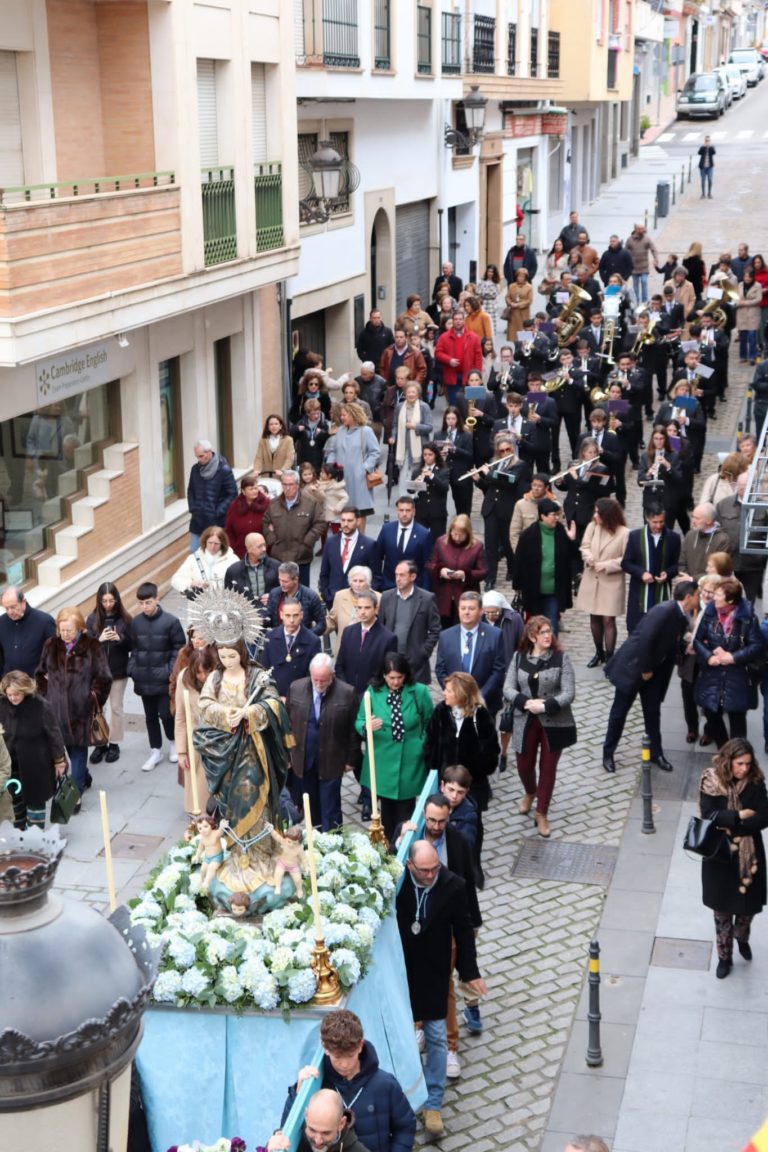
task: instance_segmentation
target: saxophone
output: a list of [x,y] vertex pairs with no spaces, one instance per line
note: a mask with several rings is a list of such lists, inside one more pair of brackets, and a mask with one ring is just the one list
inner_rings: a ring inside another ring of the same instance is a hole
[[569,290],[570,294],[569,300],[558,318],[560,322],[556,337],[559,348],[566,347],[581,330],[586,320],[578,309],[581,302],[591,301],[591,295],[577,285],[571,285]]
[[468,414],[464,422],[465,428],[472,434],[477,423],[477,419],[474,414],[475,403],[474,399],[468,399],[467,404],[468,410]]

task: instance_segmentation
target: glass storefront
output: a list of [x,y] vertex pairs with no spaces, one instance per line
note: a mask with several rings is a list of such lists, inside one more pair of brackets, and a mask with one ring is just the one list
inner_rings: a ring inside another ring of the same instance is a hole
[[106,441],[120,439],[119,381],[113,381],[0,423],[0,583],[22,583],[28,576],[28,560],[49,546],[47,529],[68,519],[65,498],[86,490],[85,470],[100,461],[100,451]]

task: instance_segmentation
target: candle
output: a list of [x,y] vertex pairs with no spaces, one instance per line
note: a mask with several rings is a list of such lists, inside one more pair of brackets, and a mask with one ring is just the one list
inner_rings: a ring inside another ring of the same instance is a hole
[[319,942],[323,942],[323,934],[320,917],[320,909],[317,883],[316,864],[313,833],[309,795],[304,792],[303,799],[303,804],[306,830],[307,834],[307,854],[309,866],[311,887],[311,894],[315,931],[315,939]]
[[372,724],[371,697],[368,690],[364,694],[364,703],[370,782],[371,800],[371,815],[374,820],[379,818],[378,798],[377,794],[374,747],[374,738]]
[[183,691],[187,736],[187,746],[193,807],[193,814],[196,816],[200,814],[200,809],[197,776],[197,766],[196,755],[193,743],[193,729],[189,690],[185,687]]
[[99,790],[104,847],[110,909],[113,913],[116,908],[116,901],[110,836],[106,794],[105,790]]

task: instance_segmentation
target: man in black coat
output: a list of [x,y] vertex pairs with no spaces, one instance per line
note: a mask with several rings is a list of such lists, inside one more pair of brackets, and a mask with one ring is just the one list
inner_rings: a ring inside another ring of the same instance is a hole
[[[304,1125],[298,1141],[297,1152],[370,1152],[356,1135],[354,1113],[345,1104],[340,1094],[333,1089],[319,1089],[308,1101],[304,1117]],[[288,1137],[278,1130],[271,1135],[266,1146],[268,1152],[285,1152],[292,1146]]]
[[20,588],[9,585],[2,594],[2,607],[6,612],[0,619],[0,660],[2,667],[1,677],[10,671],[21,671],[34,678],[44,643],[57,633],[54,619],[49,614],[31,606]]
[[397,651],[397,638],[395,633],[386,628],[378,621],[376,597],[373,592],[360,592],[356,598],[358,621],[347,626],[342,633],[336,660],[336,674],[338,679],[353,686],[359,700],[373,677],[379,672],[385,655],[390,651]]
[[534,249],[525,244],[525,233],[519,232],[516,238],[516,243],[508,251],[505,257],[503,268],[504,276],[508,284],[514,281],[516,271],[520,268],[524,268],[528,273],[528,282],[532,283],[536,275],[538,266],[537,257]]
[[267,607],[267,616],[272,627],[276,627],[282,620],[282,606],[287,598],[294,598],[301,604],[303,612],[303,624],[317,636],[323,636],[326,629],[327,610],[323,602],[314,590],[300,583],[299,574],[299,565],[292,561],[287,561],[280,564],[278,570],[278,586],[270,592]]
[[215,525],[223,527],[229,506],[237,495],[237,485],[231,468],[224,457],[218,454],[209,440],[199,440],[193,445],[197,463],[191,469],[188,483],[187,496],[190,519],[190,552],[194,552],[199,546],[199,537],[206,528]]
[[335,677],[332,657],[319,652],[311,661],[308,676],[292,683],[286,704],[296,745],[291,750],[294,801],[301,809],[304,792],[309,795],[313,826],[321,828],[323,832],[332,831],[342,826],[341,783],[344,773],[359,767],[362,760],[360,739],[355,730],[358,702],[354,688]]
[[442,273],[436,277],[433,287],[432,299],[436,301],[439,288],[445,284],[449,288],[450,296],[454,301],[458,301],[463,285],[462,279],[455,274],[453,264],[449,261],[444,261],[442,265]]
[[392,330],[383,324],[381,312],[375,307],[369,314],[369,320],[358,335],[356,343],[356,350],[360,360],[364,362],[368,361],[373,363],[375,372],[379,372],[379,366],[382,354],[386,348],[392,344],[394,339]]
[[682,658],[684,636],[698,607],[698,586],[692,581],[680,581],[674,590],[673,600],[652,607],[607,664],[604,673],[616,688],[603,747],[603,768],[610,773],[615,773],[614,754],[622,735],[627,715],[639,693],[646,731],[650,740],[650,759],[663,770],[672,771],[673,767],[663,754],[660,726],[661,707],[676,663]]
[[[521,593],[526,615],[545,615],[551,622],[554,633],[558,632],[560,615],[572,606],[571,555],[576,530],[574,525],[567,530],[560,521],[561,506],[553,500],[545,498],[538,502],[539,522],[531,525],[521,533],[514,556],[514,588]],[[545,545],[550,546],[545,533],[552,533],[554,538],[554,572],[545,563]]]
[[415,681],[428,685],[431,681],[430,658],[439,640],[441,624],[434,594],[417,587],[418,566],[414,560],[401,560],[395,568],[395,588],[385,591],[380,598],[378,617],[382,625],[397,636],[397,650],[408,658]]
[[664,509],[659,505],[649,505],[644,512],[646,522],[644,527],[630,531],[621,567],[630,577],[627,604],[627,632],[632,633],[644,614],[657,604],[669,599],[672,583],[678,574],[681,538],[678,533],[666,527]]
[[328,535],[323,550],[318,585],[319,592],[327,605],[331,605],[337,592],[349,587],[348,572],[355,566],[369,567],[373,574],[373,587],[377,590],[381,587],[380,569],[381,565],[377,541],[359,532],[357,524],[359,513],[356,508],[347,505],[340,513],[340,533]]
[[[550,472],[549,464],[553,438],[557,430],[558,418],[556,402],[543,390],[543,383],[540,373],[530,372],[527,381],[528,392],[523,412],[526,421],[523,437],[518,448],[520,457],[532,463],[537,471]],[[536,398],[531,398],[535,392]]]
[[298,600],[289,597],[283,603],[281,624],[268,632],[259,660],[263,667],[270,670],[281,697],[286,700],[293,683],[309,676],[310,663],[314,656],[320,652],[321,642],[317,636],[302,624],[302,607]]
[[142,766],[142,771],[152,771],[162,761],[162,733],[164,729],[168,744],[168,756],[173,763],[178,761],[175,745],[175,727],[170,708],[169,678],[179,652],[186,640],[183,628],[178,618],[159,607],[157,584],[146,582],[138,586],[136,595],[142,612],[132,619],[127,630],[127,637],[131,652],[128,664],[128,675],[134,680],[134,691],[142,700],[150,747],[150,755]]
[[514,434],[503,431],[495,435],[495,457],[502,462],[492,466],[488,463],[483,464],[480,471],[473,481],[483,492],[481,511],[484,523],[485,554],[487,569],[485,584],[486,591],[495,587],[500,553],[506,558],[506,578],[511,581],[514,558],[509,536],[511,520],[515,504],[529,488],[533,470],[528,462],[516,459],[514,452]]
[[631,254],[623,246],[619,237],[615,234],[610,237],[608,248],[602,254],[598,267],[598,272],[603,285],[607,286],[610,276],[614,274],[620,275],[624,283],[631,278],[633,263]]
[[262,607],[265,617],[270,592],[278,586],[278,578],[279,562],[267,555],[265,538],[260,534],[253,532],[245,536],[246,556],[229,567],[226,571],[224,579],[224,587],[241,593],[253,603]]
[[478,970],[473,927],[470,916],[465,882],[443,865],[433,845],[421,839],[412,844],[407,865],[408,873],[397,896],[396,913],[403,950],[413,1019],[422,1022],[426,1045],[425,1078],[428,1094],[423,1115],[427,1136],[436,1139],[444,1134],[441,1112],[445,1083],[447,1055],[446,1021],[453,940],[456,948],[456,967],[463,983],[479,996],[484,996],[488,990]]

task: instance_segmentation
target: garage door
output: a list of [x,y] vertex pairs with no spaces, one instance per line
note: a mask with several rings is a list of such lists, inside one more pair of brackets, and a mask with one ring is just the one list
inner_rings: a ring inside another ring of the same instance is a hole
[[429,262],[430,209],[429,200],[396,207],[396,285],[397,299],[394,311],[396,316],[405,309],[405,302],[408,294],[419,293],[422,298],[422,303],[425,308],[430,300]]
[[15,53],[10,51],[0,51],[0,187],[6,188],[24,185],[24,174],[20,114]]

